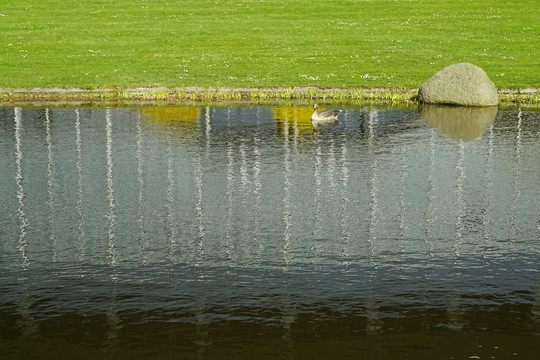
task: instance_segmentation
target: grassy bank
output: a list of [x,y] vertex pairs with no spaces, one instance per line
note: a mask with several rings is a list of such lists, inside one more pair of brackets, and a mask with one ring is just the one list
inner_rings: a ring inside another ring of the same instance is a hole
[[0,30],[3,35],[0,45],[0,88],[23,87],[133,88],[143,86],[185,87],[189,86],[270,87],[314,86],[321,88],[410,88],[418,86],[435,72],[452,63],[470,62],[482,67],[500,89],[540,88],[539,59],[540,38],[538,34],[540,13],[537,0],[521,0],[510,2],[484,0],[412,1],[405,0],[343,1],[311,0],[239,0],[235,1],[183,0],[101,0],[89,1],[67,0],[22,0],[5,3],[0,10]]
[[[302,102],[312,102],[316,101],[322,103],[333,102],[372,105],[417,105],[417,91],[404,89],[399,90],[379,89],[322,89],[314,87],[292,88],[213,88],[187,87],[185,88],[145,88],[121,90],[111,89],[96,89],[92,90],[52,88],[44,89],[0,89],[0,105],[7,105],[19,102],[33,102],[38,103],[51,102],[68,103],[78,102],[108,104],[136,103],[170,103],[187,102],[212,104],[221,103],[229,103]],[[536,90],[522,92],[506,90],[499,92],[499,106],[523,106],[533,108],[540,108],[540,92]]]

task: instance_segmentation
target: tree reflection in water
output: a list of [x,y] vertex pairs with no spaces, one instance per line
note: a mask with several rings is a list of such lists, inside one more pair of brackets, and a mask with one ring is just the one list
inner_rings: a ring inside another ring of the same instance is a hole
[[290,357],[406,354],[416,358],[444,356],[501,356],[534,353],[538,333],[540,208],[538,192],[540,173],[537,157],[540,120],[535,112],[504,110],[483,112],[476,125],[474,112],[455,110],[344,108],[344,121],[314,139],[310,127],[311,107],[186,107],[91,109],[0,108],[2,185],[0,325],[4,329],[2,354],[11,357],[32,357],[46,349],[53,357],[68,357],[62,350],[68,345],[81,357],[143,357],[155,354],[171,359],[180,352],[187,357]]

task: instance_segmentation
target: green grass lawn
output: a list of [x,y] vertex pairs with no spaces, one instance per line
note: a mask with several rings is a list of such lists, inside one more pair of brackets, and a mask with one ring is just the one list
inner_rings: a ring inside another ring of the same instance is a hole
[[483,68],[499,88],[540,87],[539,0],[496,1],[484,0],[411,1],[405,0],[340,1],[322,0],[103,0],[5,0],[0,8],[0,87],[79,87],[84,88],[156,86],[203,86],[264,87],[287,86],[412,88],[418,86],[443,67],[458,62],[470,62]]

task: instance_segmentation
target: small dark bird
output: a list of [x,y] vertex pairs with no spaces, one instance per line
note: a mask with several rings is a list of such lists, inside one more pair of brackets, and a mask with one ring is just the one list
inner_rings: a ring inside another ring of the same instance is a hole
[[338,115],[343,111],[339,109],[333,110],[327,110],[320,112],[318,110],[318,104],[313,105],[314,112],[312,115],[311,120],[314,130],[314,137],[316,137],[318,132],[319,126],[331,126],[339,124],[339,122],[337,119]]

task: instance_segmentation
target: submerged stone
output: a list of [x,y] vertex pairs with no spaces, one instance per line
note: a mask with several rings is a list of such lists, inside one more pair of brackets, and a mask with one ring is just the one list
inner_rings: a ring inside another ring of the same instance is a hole
[[497,90],[494,84],[483,69],[470,63],[457,63],[449,66],[439,71],[419,87],[418,100],[423,103],[452,105],[469,106],[494,106],[498,104],[498,97]]

